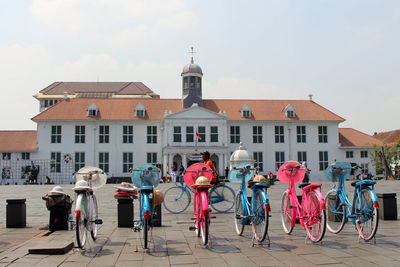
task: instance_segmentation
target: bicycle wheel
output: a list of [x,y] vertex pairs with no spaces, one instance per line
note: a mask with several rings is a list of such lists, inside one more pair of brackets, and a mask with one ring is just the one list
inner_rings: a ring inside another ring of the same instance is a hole
[[172,213],[177,214],[182,212],[186,210],[188,207],[191,201],[191,197],[189,192],[185,187],[181,186],[175,186],[168,189],[167,190],[164,194],[164,198],[163,205],[165,209]]
[[97,200],[95,196],[96,195],[92,195],[92,202],[93,202],[91,219],[90,224],[91,222],[91,236],[93,240],[96,240],[97,236],[98,228],[98,224],[95,223],[98,218],[98,211]]
[[289,192],[285,191],[282,196],[281,205],[281,218],[283,229],[286,234],[290,234],[291,233],[293,229],[292,224],[292,220],[295,215],[295,210],[291,208],[289,196],[288,198],[288,193]]
[[241,195],[239,191],[236,195],[235,202],[235,215],[234,213],[235,219],[235,227],[236,233],[240,236],[243,234],[244,228],[245,227],[244,220],[246,220],[242,218],[243,214],[243,205]]
[[323,211],[321,204],[315,191],[309,191],[306,196],[305,200],[302,204],[302,215],[304,223],[304,226],[311,241],[313,242],[317,242],[321,241],[325,233],[326,225],[326,214],[324,209]]
[[360,237],[367,241],[372,239],[375,235],[378,227],[379,216],[379,211],[377,207],[374,207],[374,204],[372,196],[373,193],[366,188],[361,190],[361,196],[359,195],[360,191],[357,195],[354,201],[355,213],[357,214],[356,221],[356,227],[359,233]]
[[212,207],[212,208],[221,213],[224,213],[229,211],[234,205],[235,195],[234,190],[230,187],[224,184],[219,184],[210,190],[210,203]]
[[326,194],[325,199],[326,204],[327,222],[327,227],[329,231],[336,234],[340,232],[343,228],[345,223],[346,211],[346,209],[342,200],[339,194],[338,196],[336,191],[331,190]]
[[200,225],[201,229],[201,233],[202,243],[203,245],[207,245],[208,241],[209,233],[209,222],[210,224],[209,217],[207,216],[205,216],[202,220]]
[[264,199],[262,194],[260,190],[256,190],[254,194],[254,199],[252,205],[253,209],[252,216],[252,226],[255,239],[259,242],[263,242],[267,234],[268,229],[269,217],[269,212],[266,211],[264,203]]
[[76,236],[77,244],[79,248],[83,249],[85,245],[87,236],[87,232],[86,228],[87,220],[85,217],[84,212],[81,212],[80,218],[77,218],[76,221]]
[[148,233],[149,221],[148,217],[147,219],[145,218],[143,222],[143,235],[144,245],[144,249],[147,249],[148,247]]

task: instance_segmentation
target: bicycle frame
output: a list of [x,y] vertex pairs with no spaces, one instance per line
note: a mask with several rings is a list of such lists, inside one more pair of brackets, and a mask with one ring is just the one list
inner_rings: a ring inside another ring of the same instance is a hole
[[[298,200],[295,188],[295,184],[291,181],[289,189],[286,190],[290,199],[291,206],[296,208],[296,212],[294,213],[292,217],[291,226],[294,227],[296,222],[296,216],[299,220],[300,224],[304,227],[307,222],[308,224],[308,218],[304,218],[302,215],[303,211],[303,206],[307,207],[307,200],[306,196],[308,192],[313,191],[317,194],[317,196],[322,208],[322,210],[325,210],[325,200],[320,191],[321,185],[322,184],[311,184],[306,186],[302,188],[302,199],[301,204]],[[301,205],[304,203],[306,205]]]
[[[248,200],[246,189],[246,183],[244,178],[243,177],[241,185],[241,189],[239,191],[243,205],[242,208],[242,217],[251,217],[251,222],[253,219],[253,210],[257,209],[256,208],[255,206],[255,202],[256,201],[252,201],[252,205]],[[251,188],[252,192],[252,200],[253,200],[255,195],[256,191],[260,192],[263,198],[265,208],[268,212],[271,210],[269,200],[265,191],[261,189],[266,188],[266,186],[264,185],[259,183],[255,183]]]
[[[346,206],[343,211],[345,218],[345,223],[347,223],[349,218],[355,226],[356,222],[355,218],[360,214],[356,212],[356,207],[351,204],[348,198],[346,193],[344,179],[342,175],[339,176],[339,185],[336,190],[336,185],[331,189],[337,193],[335,201],[334,209],[332,211],[335,213],[341,214],[342,212],[337,211],[337,208],[340,204],[340,198]],[[361,191],[365,188],[371,193],[373,202],[374,202],[374,207],[379,207],[378,200],[376,195],[373,189],[373,185],[377,182],[368,180],[364,180],[356,183],[353,198],[353,204],[358,200],[358,203],[362,204],[363,200],[361,196]],[[369,219],[365,219],[360,222],[364,222]],[[362,210],[359,212],[363,212]]]
[[140,210],[139,214],[140,214],[139,220],[138,220],[140,228],[142,228],[144,220],[145,219],[151,219],[153,215],[153,211],[151,203],[150,204],[149,194],[153,192],[153,187],[149,186],[143,186],[143,187],[139,192],[139,196]]

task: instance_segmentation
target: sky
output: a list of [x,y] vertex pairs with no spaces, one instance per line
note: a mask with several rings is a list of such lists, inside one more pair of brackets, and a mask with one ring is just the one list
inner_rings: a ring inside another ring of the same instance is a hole
[[31,96],[52,83],[58,81],[141,81],[163,98],[181,98],[181,74],[183,66],[190,61],[190,46],[195,48],[194,60],[203,70],[203,98],[234,99],[307,99],[311,93],[314,101],[347,120],[339,127],[351,127],[369,134],[400,128],[400,1],[380,0],[308,0],[246,1],[204,0],[200,1],[168,0],[0,0],[0,111],[1,117],[0,130],[36,129],[36,124],[30,119],[39,113],[39,102]]

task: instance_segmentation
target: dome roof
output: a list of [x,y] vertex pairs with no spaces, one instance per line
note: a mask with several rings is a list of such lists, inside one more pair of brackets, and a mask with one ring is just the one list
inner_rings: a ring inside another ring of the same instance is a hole
[[182,74],[191,73],[195,73],[203,75],[201,67],[197,64],[194,63],[193,58],[192,58],[190,63],[184,66],[182,73]]
[[231,167],[235,166],[241,163],[246,163],[246,162],[250,163],[254,163],[253,157],[251,155],[248,150],[244,147],[242,142],[241,142],[238,149],[231,154],[230,161]]

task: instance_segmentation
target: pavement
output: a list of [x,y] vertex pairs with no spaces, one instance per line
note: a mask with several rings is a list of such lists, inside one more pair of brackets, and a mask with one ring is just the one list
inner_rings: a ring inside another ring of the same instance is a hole
[[[211,219],[210,234],[211,243],[207,246],[202,246],[193,231],[189,231],[193,209],[192,204],[185,213],[174,215],[163,209],[162,216],[162,227],[152,228],[150,249],[146,250],[142,249],[140,235],[129,228],[117,228],[117,201],[113,198],[114,190],[113,186],[107,184],[96,192],[99,205],[99,213],[104,222],[99,230],[97,242],[90,241],[86,250],[74,249],[63,255],[37,255],[27,253],[30,248],[57,247],[75,241],[75,231],[57,231],[52,233],[38,229],[48,223],[49,214],[41,197],[51,189],[51,185],[34,185],[0,186],[0,266],[129,266],[275,266],[314,266],[318,265],[341,266],[400,266],[400,221],[380,221],[375,243],[359,240],[357,232],[351,223],[347,223],[341,233],[336,235],[327,232],[322,242],[315,245],[307,240],[305,230],[297,223],[291,235],[286,235],[282,229],[279,210],[281,196],[287,185],[278,182],[268,190],[272,210],[268,232],[271,240],[270,247],[265,244],[252,247],[251,226],[246,226],[243,236],[237,236],[234,229],[233,213],[213,213],[217,218]],[[6,228],[5,216],[6,210],[6,199],[27,198],[27,227],[16,229]],[[378,193],[391,193],[400,192],[400,181],[379,181],[375,188]],[[323,195],[333,186],[329,182],[324,182],[322,188]],[[164,191],[173,184],[160,184],[158,189]],[[65,185],[64,189],[72,196],[71,185]],[[348,195],[352,198],[352,187],[347,184]],[[137,215],[137,204],[135,200],[135,218]],[[397,207],[399,212],[399,196],[397,196]],[[231,184],[236,191],[239,185]]]

